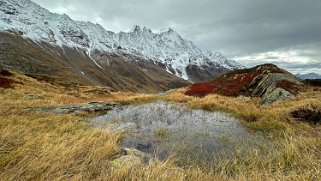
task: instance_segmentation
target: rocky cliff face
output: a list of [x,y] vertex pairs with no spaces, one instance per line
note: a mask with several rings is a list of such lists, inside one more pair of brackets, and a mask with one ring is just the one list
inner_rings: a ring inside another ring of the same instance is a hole
[[[129,64],[134,64],[138,66],[151,63],[169,73],[189,81],[194,82],[209,80],[228,71],[244,67],[235,62],[227,60],[221,53],[214,51],[204,51],[195,46],[192,42],[185,39],[172,29],[168,29],[159,33],[155,33],[144,27],[134,26],[131,31],[116,33],[106,30],[100,25],[87,22],[74,21],[66,15],[61,15],[52,13],[29,0],[0,0],[0,31],[17,35],[29,40],[43,48],[43,43],[49,44],[60,49],[72,49],[85,56],[97,66],[97,69],[107,67],[110,63],[110,57],[121,57],[125,61],[133,61]],[[150,66],[144,66],[142,70]],[[134,63],[139,61],[141,63]]]

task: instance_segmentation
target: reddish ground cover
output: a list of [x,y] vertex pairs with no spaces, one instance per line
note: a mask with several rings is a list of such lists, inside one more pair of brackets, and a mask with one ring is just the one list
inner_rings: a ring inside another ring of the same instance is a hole
[[203,97],[211,93],[214,93],[226,96],[237,96],[241,95],[242,92],[244,92],[246,87],[248,87],[255,77],[262,73],[259,71],[254,71],[256,72],[244,73],[237,73],[219,77],[219,78],[213,81],[205,83],[200,83],[192,85],[185,93],[186,95],[199,97]]
[[0,69],[0,88],[13,88],[13,84],[21,84],[23,83],[12,80],[9,78],[7,77],[12,76],[12,73],[6,70]]
[[298,94],[299,91],[302,91],[303,87],[302,89],[302,86],[299,86],[291,82],[284,80],[282,80],[277,83],[277,87],[283,88],[283,89],[288,91],[295,95]]
[[213,92],[214,86],[210,83],[195,83],[197,84],[193,84],[185,93],[186,95],[199,97],[203,97]]
[[12,85],[16,82],[12,80],[7,78],[3,77],[0,76],[0,87],[3,88],[10,88],[14,87]]

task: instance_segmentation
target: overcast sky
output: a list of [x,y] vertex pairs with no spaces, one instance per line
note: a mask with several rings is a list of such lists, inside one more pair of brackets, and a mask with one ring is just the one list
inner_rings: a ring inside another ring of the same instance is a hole
[[192,41],[201,48],[207,50],[217,50],[223,53],[227,58],[236,60],[246,66],[250,66],[262,63],[274,63],[294,73],[314,72],[321,73],[321,0],[201,0],[108,0],[32,0],[55,13],[70,15],[71,19],[89,21],[100,24],[108,30],[117,32],[122,31],[128,31],[134,25],[144,26],[155,31],[168,27],[172,28],[182,35],[183,37]]

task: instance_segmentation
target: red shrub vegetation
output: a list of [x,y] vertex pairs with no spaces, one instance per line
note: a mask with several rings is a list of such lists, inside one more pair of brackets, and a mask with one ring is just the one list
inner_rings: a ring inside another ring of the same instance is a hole
[[21,83],[7,78],[3,77],[0,76],[0,87],[3,88],[13,88],[13,84],[17,83],[21,84]]
[[271,71],[269,72],[271,73],[285,73],[283,70],[279,69],[275,69]]
[[[228,73],[212,81],[205,83],[193,84],[185,94],[191,96],[203,97],[211,93],[219,94],[226,96],[233,96],[235,97],[241,95],[251,95],[251,89],[250,85],[256,77],[263,74],[274,73],[286,73],[285,71],[272,64],[266,64],[258,66],[252,68],[237,70]],[[287,90],[294,90],[294,93],[297,93],[299,90],[297,86],[289,82],[285,81],[281,81],[279,86]]]
[[292,94],[296,94],[294,95],[298,94],[299,91],[303,91],[301,90],[302,88],[295,84],[286,80],[282,80],[278,82],[277,83],[277,87],[279,87],[292,93]]
[[213,82],[215,88],[214,92],[225,96],[237,96],[241,95],[250,84],[256,76],[260,74],[260,72],[255,72],[251,73],[235,74],[234,76],[227,78],[222,77],[214,81]]
[[191,96],[203,97],[209,94],[213,91],[214,86],[210,83],[196,83],[198,84],[194,84],[189,88],[190,89],[186,91],[185,94]]
[[206,83],[201,83],[195,84],[190,87],[188,91],[185,92],[186,95],[192,96],[203,97],[211,93],[214,93],[226,96],[238,96],[242,94],[242,91],[245,91],[245,88],[248,87],[255,77],[261,73],[262,72],[258,71],[256,72],[248,73],[244,73],[238,74],[238,73],[227,75],[229,76],[222,76],[219,78],[213,81]]

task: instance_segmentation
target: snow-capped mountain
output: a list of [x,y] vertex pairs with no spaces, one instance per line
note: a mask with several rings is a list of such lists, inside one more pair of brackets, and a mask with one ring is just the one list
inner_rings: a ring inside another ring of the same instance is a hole
[[304,80],[307,79],[321,79],[321,75],[314,73],[309,73],[305,74],[297,74],[296,76]]
[[119,55],[125,57],[132,56],[131,60],[148,60],[161,67],[170,73],[192,82],[209,80],[216,76],[231,70],[243,68],[243,66],[233,61],[227,60],[221,53],[214,51],[204,51],[200,49],[192,42],[185,39],[172,29],[168,29],[157,33],[152,32],[150,29],[134,26],[131,31],[115,33],[107,30],[101,26],[90,22],[74,21],[69,16],[52,13],[44,8],[29,0],[0,0],[0,32],[6,32],[13,33],[38,43],[45,42],[49,43],[54,46],[74,48],[83,53],[84,52],[101,68],[104,64],[108,64],[107,60],[97,59],[95,54]]
[[229,61],[220,53],[213,51],[207,51],[205,52],[200,49],[196,47],[194,43],[183,38],[176,32],[170,28],[168,30],[158,33],[154,33],[149,29],[140,27],[136,25],[132,29],[129,33],[121,32],[117,34],[118,40],[118,44],[126,49],[131,53],[144,56],[149,59],[151,59],[156,62],[164,64],[169,72],[173,73],[187,80],[189,79],[186,69],[189,65],[203,66],[204,65],[210,65],[214,64],[218,68],[235,69],[243,67],[235,62]]

